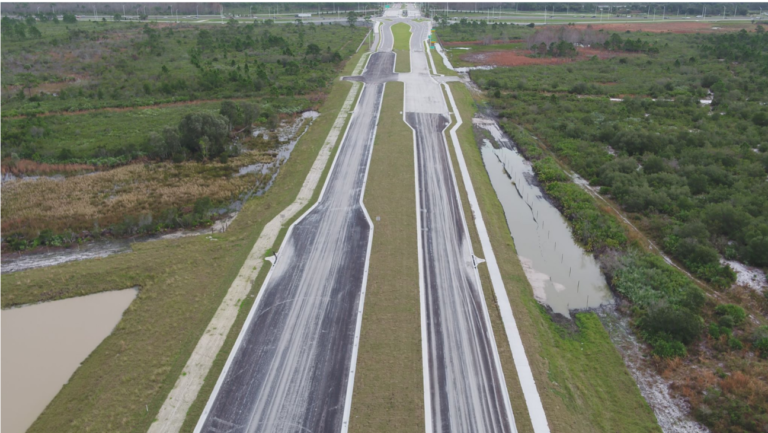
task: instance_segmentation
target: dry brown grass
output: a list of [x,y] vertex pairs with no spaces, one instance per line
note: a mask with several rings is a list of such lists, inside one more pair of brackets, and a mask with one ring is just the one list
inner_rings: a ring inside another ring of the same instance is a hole
[[15,176],[35,174],[40,175],[63,173],[86,172],[95,171],[96,167],[85,164],[54,164],[42,163],[30,160],[24,160],[14,161],[9,158],[7,161],[3,161],[1,170],[3,174],[9,173]]
[[215,202],[229,200],[267,180],[269,175],[248,174],[241,176],[234,176],[239,167],[260,162],[271,162],[275,156],[262,152],[246,152],[224,164],[216,162],[202,163],[197,162],[145,164],[133,164],[102,172],[86,175],[71,177],[61,180],[47,179],[8,182],[3,185],[2,210],[2,230],[6,233],[20,232],[35,235],[37,231],[45,229],[78,231],[92,229],[96,223],[102,228],[123,221],[126,215],[138,215],[156,212],[175,207],[188,206],[199,198],[208,197]]

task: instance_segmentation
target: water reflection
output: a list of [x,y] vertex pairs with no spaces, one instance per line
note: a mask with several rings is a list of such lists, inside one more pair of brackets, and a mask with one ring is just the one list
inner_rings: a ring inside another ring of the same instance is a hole
[[489,139],[483,139],[481,153],[488,175],[505,212],[507,222],[515,244],[519,258],[537,300],[551,307],[553,311],[569,318],[570,310],[592,308],[612,302],[612,296],[597,263],[592,255],[585,252],[573,239],[567,223],[558,210],[546,200],[536,182],[531,165],[518,153],[511,140],[503,134],[496,122],[489,119],[472,119],[475,126],[490,133]]

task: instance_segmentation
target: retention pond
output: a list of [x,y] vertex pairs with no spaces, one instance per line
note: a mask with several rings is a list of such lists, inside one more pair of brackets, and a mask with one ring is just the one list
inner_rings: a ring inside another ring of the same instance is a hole
[[137,295],[137,289],[127,289],[3,310],[1,318],[2,332],[2,408],[0,429],[4,433],[24,433],[69,379],[78,367],[89,355],[113,330],[120,320],[123,313]]
[[483,137],[478,142],[484,164],[497,196],[503,207],[519,258],[537,300],[551,308],[553,312],[570,318],[570,311],[599,307],[613,302],[612,296],[597,262],[591,254],[585,252],[574,240],[567,222],[556,207],[549,202],[537,182],[531,165],[517,150],[511,139],[503,133],[497,123],[491,119],[482,117],[473,119],[477,137]]

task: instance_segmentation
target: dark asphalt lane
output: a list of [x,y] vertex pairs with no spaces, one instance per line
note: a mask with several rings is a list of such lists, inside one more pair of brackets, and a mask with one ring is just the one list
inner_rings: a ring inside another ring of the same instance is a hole
[[504,378],[501,371],[485,304],[474,265],[471,244],[464,223],[443,131],[449,120],[442,114],[408,112],[406,122],[415,130],[419,197],[422,274],[426,316],[429,387],[432,427],[434,432],[515,432],[515,427],[511,415]]
[[279,251],[277,260],[241,333],[240,345],[234,350],[196,429],[200,432],[337,432],[342,430],[353,353],[355,332],[364,281],[371,227],[360,204],[384,88],[382,78],[393,73],[394,57],[393,53],[373,53],[363,76],[369,82],[364,86],[321,198],[316,206],[292,227]]

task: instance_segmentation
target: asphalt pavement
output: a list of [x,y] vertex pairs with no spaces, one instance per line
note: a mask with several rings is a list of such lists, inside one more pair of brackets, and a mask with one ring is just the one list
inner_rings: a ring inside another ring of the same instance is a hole
[[361,201],[384,89],[382,77],[389,77],[393,70],[395,56],[391,53],[373,53],[362,76],[372,81],[365,84],[320,199],[315,207],[291,227],[270,272],[196,428],[196,432],[336,432],[346,429],[356,353],[356,334],[359,330],[372,228]]
[[475,260],[443,130],[451,122],[440,84],[430,76],[424,42],[430,29],[426,23],[410,22],[414,32],[411,42],[411,74],[399,74],[400,80],[405,82],[405,120],[415,133],[419,222],[420,272],[424,320],[423,344],[425,363],[425,403],[428,432],[512,432],[516,431],[507,389],[488,313],[475,264]]

